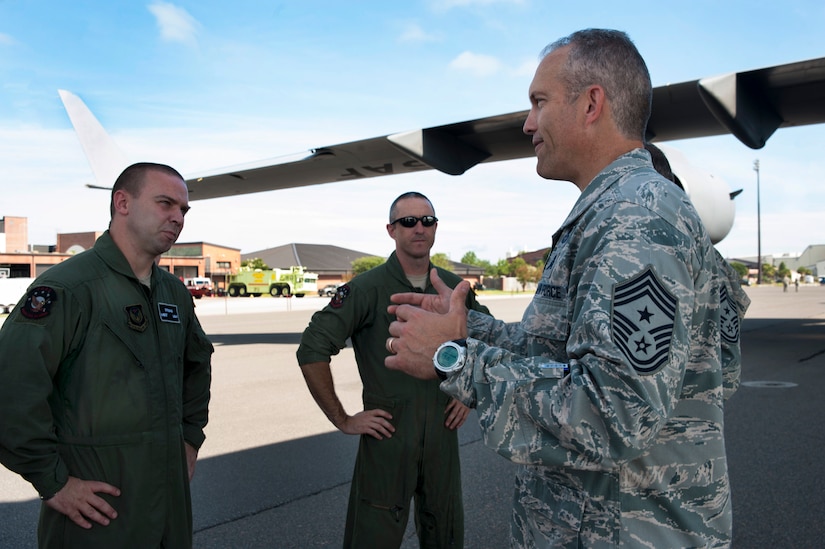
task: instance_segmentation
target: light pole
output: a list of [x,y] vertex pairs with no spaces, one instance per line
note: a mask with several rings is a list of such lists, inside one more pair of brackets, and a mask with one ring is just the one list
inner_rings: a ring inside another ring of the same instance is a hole
[[754,162],[753,168],[756,172],[757,178],[757,230],[758,252],[758,256],[757,260],[758,264],[757,277],[757,285],[761,285],[762,279],[761,236],[761,217],[760,194],[760,170],[759,161],[757,158]]

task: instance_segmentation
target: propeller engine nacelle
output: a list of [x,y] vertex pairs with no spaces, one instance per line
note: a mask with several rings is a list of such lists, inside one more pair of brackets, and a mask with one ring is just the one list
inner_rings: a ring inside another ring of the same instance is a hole
[[726,237],[733,225],[735,214],[735,206],[732,198],[739,193],[731,193],[726,183],[721,179],[692,165],[682,153],[675,149],[657,144],[669,161],[672,172],[676,177],[697,211],[713,243],[716,244]]

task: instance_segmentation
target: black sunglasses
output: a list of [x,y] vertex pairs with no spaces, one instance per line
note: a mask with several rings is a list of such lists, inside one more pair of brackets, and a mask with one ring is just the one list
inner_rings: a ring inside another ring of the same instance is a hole
[[408,228],[412,228],[416,226],[419,221],[422,223],[423,227],[430,227],[434,225],[438,220],[435,216],[428,216],[430,215],[421,217],[407,216],[399,218],[391,222],[391,224],[400,223],[404,227]]

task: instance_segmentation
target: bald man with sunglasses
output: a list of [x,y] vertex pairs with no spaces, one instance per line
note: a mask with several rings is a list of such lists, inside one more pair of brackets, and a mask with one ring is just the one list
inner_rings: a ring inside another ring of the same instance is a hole
[[[428,198],[418,192],[408,192],[398,197],[391,205],[387,232],[395,242],[395,250],[385,263],[359,275],[340,288],[325,308],[314,314],[302,337],[297,356],[310,392],[329,420],[342,432],[361,436],[352,482],[343,547],[393,548],[401,545],[408,520],[411,500],[415,500],[415,521],[421,547],[463,547],[463,508],[460,477],[457,430],[465,421],[469,408],[440,392],[438,380],[419,380],[384,367],[384,360],[392,351],[388,328],[394,317],[387,312],[391,295],[400,292],[436,293],[427,274],[433,268],[429,255],[434,242],[438,219]],[[345,347],[347,338],[351,338],[363,386],[363,411],[348,415],[335,392],[330,365],[331,357]],[[462,279],[447,270],[436,268],[445,283],[454,288]],[[466,307],[489,314],[486,307],[479,305],[471,291],[466,301]]]

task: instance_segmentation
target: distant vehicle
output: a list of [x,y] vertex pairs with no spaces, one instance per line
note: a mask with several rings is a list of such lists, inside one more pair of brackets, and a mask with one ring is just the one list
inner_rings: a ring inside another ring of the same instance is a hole
[[242,297],[253,296],[257,297],[267,293],[274,297],[289,297],[293,295],[297,297],[302,297],[307,293],[317,291],[317,273],[306,272],[302,266],[293,266],[288,269],[276,269],[268,270],[256,269],[252,270],[242,268],[238,274],[231,276],[228,288],[229,297]]
[[8,278],[3,275],[0,279],[0,314],[6,313],[10,312],[25,294],[28,287],[34,280],[34,278]]
[[192,278],[187,278],[183,281],[192,296],[196,299],[200,299],[204,296],[212,296],[212,283],[209,278],[201,277],[194,277]]
[[323,288],[318,290],[318,295],[322,297],[331,297],[335,295],[340,284],[329,284]]
[[818,280],[821,285],[825,285],[825,276],[820,276]]

